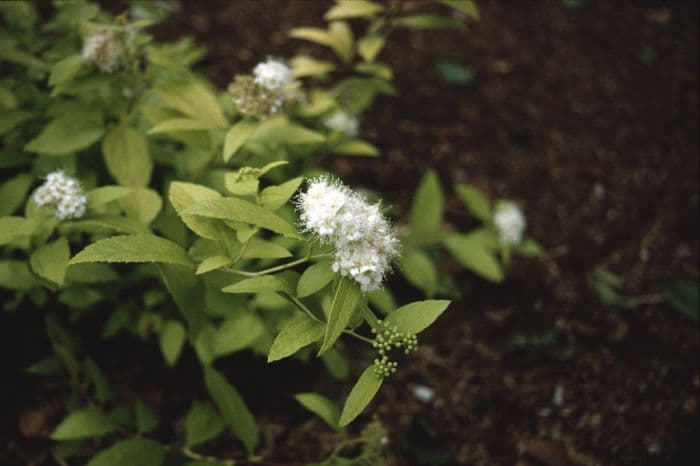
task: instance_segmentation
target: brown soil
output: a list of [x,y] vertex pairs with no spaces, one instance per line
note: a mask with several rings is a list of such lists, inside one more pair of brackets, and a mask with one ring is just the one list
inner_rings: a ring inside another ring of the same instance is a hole
[[[389,431],[388,461],[393,465],[416,465],[422,457],[433,458],[426,463],[485,465],[599,465],[686,464],[698,459],[698,326],[657,299],[672,279],[698,280],[698,7],[694,1],[650,2],[585,1],[578,9],[551,0],[538,2],[479,1],[482,19],[465,32],[397,32],[383,58],[394,67],[399,98],[383,98],[362,120],[363,134],[383,150],[378,160],[324,158],[349,183],[376,188],[400,213],[409,206],[413,190],[427,167],[436,167],[446,188],[458,180],[473,183],[496,197],[515,198],[527,213],[530,234],[548,249],[546,259],[514,262],[503,285],[491,285],[464,271],[455,275],[464,295],[422,338],[418,353],[387,381],[369,411],[357,421],[357,430],[376,414]],[[158,33],[162,39],[191,34],[210,50],[204,68],[222,88],[235,73],[245,73],[265,55],[288,56],[302,45],[286,39],[284,32],[293,26],[318,24],[328,3],[317,1],[220,1],[188,2]],[[268,368],[262,360],[237,355],[218,364],[241,390],[260,422],[264,440],[260,453],[270,462],[296,464],[321,459],[332,448],[336,435],[296,405],[290,394],[314,389],[340,399],[350,384],[328,381],[319,363],[286,362]],[[156,347],[122,339],[117,343],[129,356],[109,345],[98,349],[115,384],[130,385],[157,408],[162,419],[182,418],[192,397],[205,397],[197,364],[190,354],[173,372],[162,368]],[[50,443],[44,440],[30,440],[17,434],[18,415],[31,422],[27,409],[46,406],[50,390],[32,379],[3,390],[11,408],[3,417],[0,451],[18,463],[39,459]],[[7,361],[3,381],[16,376],[18,349],[23,363],[33,362],[44,346],[12,329],[34,327],[39,315],[10,317],[2,329]],[[643,297],[649,303],[626,310],[604,305],[586,285],[586,275],[599,264],[623,278],[625,295]],[[466,64],[476,76],[470,86],[445,85],[433,68],[440,59]],[[454,196],[450,197],[448,221],[457,227],[472,226]],[[436,390],[436,402],[423,405],[408,390],[417,383]],[[515,345],[518,336],[555,336],[543,345]],[[179,427],[166,424],[158,434],[171,440]],[[418,295],[394,278],[407,300]],[[214,447],[225,453],[231,445],[224,441]],[[651,62],[639,57],[652,50]]]

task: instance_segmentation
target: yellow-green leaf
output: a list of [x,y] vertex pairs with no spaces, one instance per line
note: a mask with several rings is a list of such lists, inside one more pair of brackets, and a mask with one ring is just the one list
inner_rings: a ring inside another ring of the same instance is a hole
[[127,235],[114,237],[101,240],[89,245],[70,260],[70,264],[93,262],[153,263],[164,263],[185,265],[191,267],[193,264],[187,253],[182,247],[171,241],[154,235],[139,234],[137,235]]
[[51,243],[48,243],[35,250],[30,257],[30,264],[34,272],[40,276],[59,285],[63,285],[67,267],[70,256],[70,251],[67,239],[64,236]]
[[348,277],[341,277],[336,288],[330,310],[323,341],[318,354],[320,355],[332,347],[335,342],[345,329],[352,317],[355,309],[360,300],[360,290]]
[[226,135],[223,148],[223,158],[225,162],[228,162],[233,155],[238,151],[253,134],[256,130],[259,124],[258,122],[251,120],[241,120],[230,128]]
[[351,391],[345,403],[338,423],[341,427],[347,425],[361,413],[375,396],[382,384],[383,379],[374,373],[374,367],[370,365],[362,374]]
[[273,342],[268,355],[268,362],[272,362],[292,355],[302,348],[311,344],[319,340],[324,335],[324,325],[321,323],[303,314],[299,314],[294,319],[284,326]]
[[148,186],[153,168],[153,163],[149,153],[148,142],[142,134],[124,124],[121,124],[110,129],[105,136],[102,146],[104,160],[109,172],[120,185],[134,187],[143,187]]
[[451,302],[447,300],[426,300],[408,304],[397,309],[386,318],[387,322],[398,327],[399,331],[411,334],[417,334],[433,323],[446,309]]

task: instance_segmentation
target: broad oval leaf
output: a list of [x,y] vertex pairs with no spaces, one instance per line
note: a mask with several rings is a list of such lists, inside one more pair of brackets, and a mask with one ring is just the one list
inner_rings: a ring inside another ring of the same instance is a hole
[[490,203],[488,199],[483,193],[472,187],[465,184],[458,184],[455,188],[458,195],[472,215],[484,222],[490,222],[492,218],[492,215]]
[[178,264],[192,267],[192,262],[184,249],[172,241],[153,235],[140,234],[138,235],[128,235],[109,238],[98,241],[88,246],[70,260],[69,264],[74,264],[90,262],[109,262],[142,263],[149,262]]
[[381,4],[366,0],[342,0],[326,12],[323,19],[330,20],[360,17],[365,17],[370,18],[385,10]]
[[451,302],[448,300],[426,300],[408,304],[397,309],[386,317],[387,322],[398,327],[399,331],[411,334],[417,334],[432,324],[446,309]]
[[287,282],[278,276],[270,275],[262,275],[241,280],[241,281],[223,288],[222,291],[228,293],[263,293],[281,291],[290,291]]
[[218,407],[227,425],[231,428],[233,432],[243,443],[249,455],[254,450],[257,443],[258,433],[258,428],[252,415],[236,389],[220,374],[212,367],[207,366],[204,368],[205,378],[205,383],[208,391]]
[[51,435],[51,439],[61,441],[103,436],[119,430],[119,426],[112,421],[100,410],[93,408],[85,408],[71,412],[55,429]]
[[478,275],[491,281],[498,282],[502,281],[503,275],[500,265],[494,256],[489,250],[487,245],[476,236],[468,235],[453,234],[443,239],[443,243],[446,248],[461,265],[469,269]]
[[335,342],[345,329],[352,317],[354,311],[360,300],[360,289],[346,277],[341,277],[336,288],[330,310],[324,338],[318,354],[319,356],[332,347]]
[[185,445],[191,448],[206,442],[218,436],[224,429],[224,421],[220,414],[201,402],[194,401],[192,406],[186,417],[185,424]]
[[297,296],[300,298],[311,295],[324,288],[327,284],[331,282],[334,276],[334,272],[333,272],[329,261],[322,261],[308,267],[302,274],[297,284]]
[[43,245],[32,253],[30,257],[30,264],[34,272],[38,275],[46,279],[59,285],[63,285],[65,277],[67,265],[70,258],[70,251],[68,241],[64,236],[53,242]]
[[302,348],[319,340],[324,335],[324,325],[321,323],[303,314],[299,314],[281,330],[273,342],[268,355],[268,362],[272,362],[292,355]]
[[231,157],[240,149],[256,130],[259,124],[258,122],[251,120],[241,120],[230,128],[226,135],[223,148],[223,158],[225,162],[228,162]]
[[439,180],[436,173],[430,169],[424,176],[416,192],[412,205],[410,213],[411,225],[414,230],[420,233],[432,232],[438,230],[442,221],[444,200],[442,191]]
[[105,163],[109,172],[120,185],[132,187],[146,187],[150,180],[153,167],[146,138],[140,133],[124,124],[120,124],[109,130],[105,136],[102,145],[102,149]]
[[233,198],[220,198],[207,200],[185,209],[181,213],[221,219],[252,224],[293,238],[302,238],[294,227],[278,216],[269,210],[241,199]]
[[276,210],[285,205],[298,189],[304,179],[303,177],[298,177],[287,181],[279,185],[267,187],[261,191],[258,200],[259,204],[271,210]]
[[374,366],[369,366],[362,374],[351,391],[344,405],[338,424],[342,427],[347,425],[361,413],[375,396],[382,384],[383,379],[374,373]]
[[436,289],[437,285],[437,271],[434,263],[425,253],[420,250],[415,249],[407,252],[400,258],[400,272],[411,284],[424,291],[428,297],[432,296]]
[[156,441],[141,437],[135,437],[118,442],[94,456],[86,466],[160,466],[163,462],[165,458],[165,449]]
[[186,331],[184,326],[177,320],[169,320],[160,328],[160,345],[161,351],[168,366],[174,366],[181,354],[186,337]]
[[79,151],[86,148],[99,140],[104,132],[101,112],[88,110],[76,114],[72,113],[63,115],[51,121],[38,136],[29,142],[25,147],[26,151],[52,156],[59,156]]
[[336,405],[329,399],[317,393],[300,393],[293,396],[297,401],[308,410],[315,414],[325,421],[329,426],[335,430],[339,430],[338,423],[340,416],[340,411]]

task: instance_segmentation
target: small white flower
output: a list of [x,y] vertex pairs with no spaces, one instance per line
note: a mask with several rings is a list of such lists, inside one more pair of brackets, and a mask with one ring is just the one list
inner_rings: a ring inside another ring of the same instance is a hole
[[298,205],[300,216],[306,230],[317,235],[324,243],[333,245],[335,251],[332,266],[333,271],[353,278],[360,286],[362,291],[366,293],[380,288],[384,278],[391,268],[391,264],[398,254],[398,241],[389,222],[381,213],[377,204],[371,204],[360,194],[339,183],[332,182],[327,179],[320,178],[311,181],[306,192],[301,194],[298,199]]
[[279,90],[294,82],[294,77],[292,69],[283,62],[269,57],[267,61],[257,64],[253,70],[254,82],[270,90]]
[[520,243],[526,227],[526,221],[522,212],[516,204],[509,201],[504,201],[498,206],[494,215],[493,221],[499,236],[499,240],[502,245],[516,245]]
[[87,204],[87,199],[80,184],[75,178],[71,177],[61,170],[57,170],[48,174],[46,178],[46,182],[37,188],[33,194],[33,198],[36,204],[40,206],[55,207],[55,216],[60,220],[81,218],[85,213]]
[[81,55],[83,61],[87,63],[93,64],[101,71],[107,73],[111,73],[117,70],[122,63],[125,53],[125,49],[123,44],[117,37],[117,32],[105,29],[94,33],[84,39]]
[[327,127],[335,131],[345,134],[350,137],[356,137],[359,131],[359,122],[357,118],[342,111],[337,111],[326,118],[324,122]]

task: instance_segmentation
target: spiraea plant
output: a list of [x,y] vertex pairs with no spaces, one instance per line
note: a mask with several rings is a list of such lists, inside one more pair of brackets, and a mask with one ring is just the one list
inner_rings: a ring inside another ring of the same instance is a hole
[[[137,1],[131,11],[113,18],[90,1],[54,2],[55,16],[43,22],[30,2],[1,2],[0,97],[0,164],[4,180],[0,186],[0,284],[5,312],[21,312],[30,306],[42,314],[53,353],[27,369],[32,374],[65,374],[73,394],[66,402],[67,414],[50,436],[60,444],[53,454],[59,462],[81,451],[98,452],[88,464],[163,464],[169,454],[219,462],[195,451],[228,429],[244,448],[232,447],[230,456],[255,461],[260,438],[255,418],[236,388],[219,370],[229,355],[246,350],[272,363],[284,358],[318,356],[333,377],[346,378],[349,364],[365,367],[341,407],[317,392],[298,394],[296,400],[340,432],[366,408],[386,378],[399,369],[397,351],[409,355],[419,346],[418,336],[448,308],[449,301],[432,299],[397,305],[385,285],[387,276],[397,269],[431,297],[440,292],[433,279],[420,278],[436,268],[423,250],[441,241],[442,208],[435,199],[434,175],[419,187],[407,232],[393,226],[385,208],[316,166],[314,155],[330,153],[354,156],[379,156],[377,148],[361,138],[361,115],[380,93],[393,94],[391,67],[376,60],[394,27],[463,27],[446,5],[466,16],[479,16],[471,1],[440,1],[443,14],[404,14],[402,2],[339,1],[327,12],[328,29],[299,28],[289,34],[329,47],[339,59],[338,64],[300,55],[288,60],[266,56],[247,74],[235,76],[226,90],[219,90],[191,68],[204,53],[189,40],[159,44],[145,31],[158,15]],[[160,348],[165,365],[176,366],[184,350],[195,354],[211,404],[194,400],[185,418],[185,438],[167,446],[151,435],[158,422],[157,413],[143,401],[121,398],[75,328],[84,315],[98,316],[100,338],[108,340],[120,333],[131,333]],[[356,343],[365,347],[357,361],[348,361],[344,348]],[[377,455],[376,435],[365,438],[369,457]],[[442,244],[450,251],[473,247],[445,239]],[[366,32],[356,40],[353,31],[362,24]],[[505,223],[493,217],[493,228]],[[511,218],[505,228],[517,230]]]

